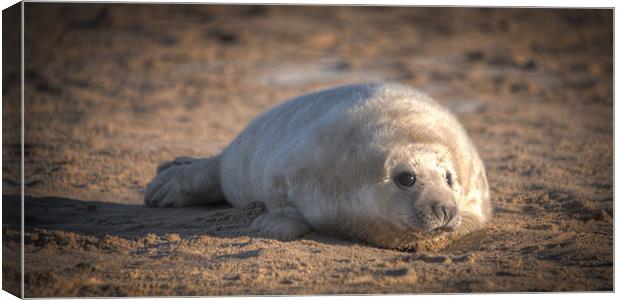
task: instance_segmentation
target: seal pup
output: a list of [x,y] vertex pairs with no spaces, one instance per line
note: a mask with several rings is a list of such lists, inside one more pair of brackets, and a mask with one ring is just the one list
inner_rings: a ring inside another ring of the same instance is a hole
[[155,178],[146,187],[145,204],[152,207],[206,205],[226,201],[236,207],[242,207],[257,201],[265,204],[266,213],[257,217],[250,225],[266,236],[286,240],[294,239],[313,230],[338,235],[388,248],[409,247],[421,239],[445,233],[461,235],[480,228],[488,221],[491,212],[488,187],[484,165],[464,129],[453,115],[424,93],[406,86],[394,84],[361,84],[343,86],[301,96],[281,104],[258,117],[219,155],[208,158],[181,157],[159,164]]

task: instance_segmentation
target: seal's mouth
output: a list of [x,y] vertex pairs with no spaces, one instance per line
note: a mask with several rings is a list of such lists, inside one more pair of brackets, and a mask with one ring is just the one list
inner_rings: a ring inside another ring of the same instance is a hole
[[428,233],[432,235],[439,234],[449,232],[454,232],[456,228],[457,227],[444,226],[433,229]]
[[432,238],[439,235],[447,233],[451,233],[456,231],[456,227],[443,226],[434,228],[428,229],[415,228],[411,226],[407,226],[410,235],[414,237],[416,240]]
[[456,231],[462,224],[462,219],[461,215],[457,213],[445,223],[440,223],[433,219],[429,220],[421,220],[417,218],[411,218],[403,222],[407,229],[412,232],[422,237],[427,237],[437,235],[443,233]]
[[408,243],[391,247],[393,249],[399,251],[411,253],[422,253],[428,251],[435,252],[445,248],[454,240],[458,232],[455,228],[443,227],[439,227],[430,231],[422,232],[417,232],[415,235],[416,238],[409,241]]
[[447,224],[443,225],[431,230],[429,233],[432,235],[434,235],[449,232],[454,232],[461,224],[461,217],[457,215],[456,217],[451,220]]

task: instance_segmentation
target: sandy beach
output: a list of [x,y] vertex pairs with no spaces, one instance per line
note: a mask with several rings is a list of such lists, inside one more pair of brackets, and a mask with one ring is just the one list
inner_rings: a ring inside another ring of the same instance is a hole
[[[613,291],[613,10],[362,7],[62,4],[27,3],[25,34],[25,297],[212,295],[272,295],[569,291]],[[487,228],[446,244],[413,251],[384,249],[316,232],[290,242],[261,237],[248,226],[265,209],[258,203],[242,209],[225,205],[184,208],[147,208],[142,204],[146,184],[153,178],[158,163],[179,156],[207,157],[221,152],[254,117],[291,97],[343,84],[375,81],[405,83],[426,92],[453,111],[466,128],[486,166],[494,215]],[[3,89],[3,108],[3,288],[12,291],[19,290],[19,203],[20,195],[19,164],[19,87]],[[2,79],[14,86],[19,83],[19,70],[7,68]]]

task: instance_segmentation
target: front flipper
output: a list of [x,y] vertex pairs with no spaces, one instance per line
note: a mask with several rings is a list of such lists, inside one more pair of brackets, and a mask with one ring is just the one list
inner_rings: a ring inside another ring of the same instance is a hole
[[201,159],[186,157],[179,157],[173,161],[161,163],[158,167],[156,176],[146,187],[144,199],[146,205],[153,207],[204,205],[212,204],[224,201],[223,194],[220,187],[219,170],[219,155],[211,158]]
[[292,240],[308,233],[313,230],[312,229],[298,212],[289,212],[280,211],[278,212],[267,213],[257,217],[252,223],[251,227],[260,231],[261,234],[271,238],[282,240]]

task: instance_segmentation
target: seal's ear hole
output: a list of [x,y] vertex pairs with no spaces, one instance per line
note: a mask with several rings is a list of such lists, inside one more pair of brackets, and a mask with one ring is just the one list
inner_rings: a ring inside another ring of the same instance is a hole
[[453,187],[453,177],[451,172],[449,171],[447,171],[445,177],[446,177],[446,181],[449,186],[452,187]]

